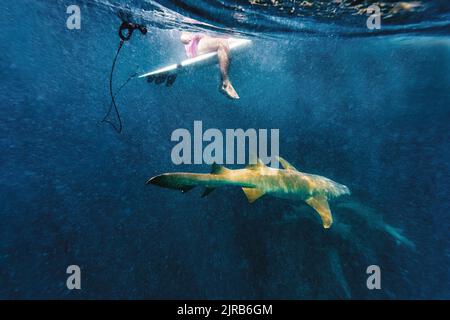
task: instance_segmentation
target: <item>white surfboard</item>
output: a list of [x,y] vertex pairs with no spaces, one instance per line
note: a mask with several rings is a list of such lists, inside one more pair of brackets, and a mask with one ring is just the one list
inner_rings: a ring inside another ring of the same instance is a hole
[[[210,52],[212,53],[203,54],[196,57],[184,60],[179,63],[170,65],[147,73],[140,75],[139,78],[145,78],[162,77],[176,74],[183,70],[187,69],[190,67],[195,67],[203,65],[209,63],[213,63],[217,61],[217,52]],[[230,38],[228,41],[230,50],[234,51],[239,48],[245,47],[251,44],[251,40],[246,39],[242,39]]]

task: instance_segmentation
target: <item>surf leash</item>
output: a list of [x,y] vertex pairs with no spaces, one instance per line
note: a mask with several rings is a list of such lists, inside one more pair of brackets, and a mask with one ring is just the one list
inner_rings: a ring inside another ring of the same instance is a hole
[[[118,32],[120,39],[119,45],[112,64],[109,80],[109,90],[111,98],[111,102],[108,111],[104,117],[101,122],[105,122],[110,124],[118,134],[122,132],[123,126],[118,107],[115,99],[116,97],[122,89],[124,87],[128,84],[130,80],[137,76],[137,73],[132,74],[119,88],[114,94],[113,89],[113,77],[116,64],[119,55],[122,48],[125,43],[130,40],[135,30],[139,30],[143,36],[144,35],[147,34],[147,28],[143,25],[127,21],[119,15],[122,20],[120,27]],[[113,109],[117,117],[118,121],[118,126],[113,122],[108,119]]]

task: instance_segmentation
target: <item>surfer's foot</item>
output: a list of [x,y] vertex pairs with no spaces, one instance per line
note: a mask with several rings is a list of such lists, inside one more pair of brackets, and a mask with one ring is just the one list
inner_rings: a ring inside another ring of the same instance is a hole
[[232,99],[238,99],[240,98],[238,94],[237,94],[230,81],[225,81],[222,83],[221,90],[222,92]]

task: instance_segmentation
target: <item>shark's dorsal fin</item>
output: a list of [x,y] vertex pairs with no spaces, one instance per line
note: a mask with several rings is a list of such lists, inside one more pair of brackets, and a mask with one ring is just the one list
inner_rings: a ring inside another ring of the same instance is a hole
[[315,210],[320,215],[322,222],[324,228],[330,228],[330,227],[333,222],[333,220],[331,212],[328,203],[327,198],[324,196],[315,196],[310,198],[304,201]]
[[252,203],[264,195],[264,191],[261,190],[256,188],[247,188],[243,187],[242,189],[244,192],[250,204],[251,203]]
[[254,164],[250,164],[246,166],[246,169],[253,169],[253,170],[261,168],[266,167],[266,166],[261,159],[258,158],[257,161],[258,162]]
[[211,167],[211,172],[209,173],[214,174],[219,174],[224,172],[228,169],[223,166],[218,164],[214,162]]
[[298,171],[296,168],[284,159],[282,157],[278,157],[278,160],[281,164],[283,168],[287,170],[291,170]]

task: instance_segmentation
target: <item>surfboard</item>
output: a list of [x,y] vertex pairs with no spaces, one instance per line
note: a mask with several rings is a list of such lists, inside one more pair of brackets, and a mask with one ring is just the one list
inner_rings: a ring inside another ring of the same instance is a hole
[[[146,78],[151,83],[154,79],[157,84],[164,82],[167,77],[168,84],[173,82],[177,74],[185,70],[207,64],[217,62],[217,52],[212,52],[210,53],[203,54],[196,57],[187,59],[182,61],[178,63],[172,64],[167,66],[138,76],[138,78]],[[246,39],[242,39],[230,38],[228,41],[230,50],[235,51],[236,49],[245,47],[251,44],[251,40]]]

